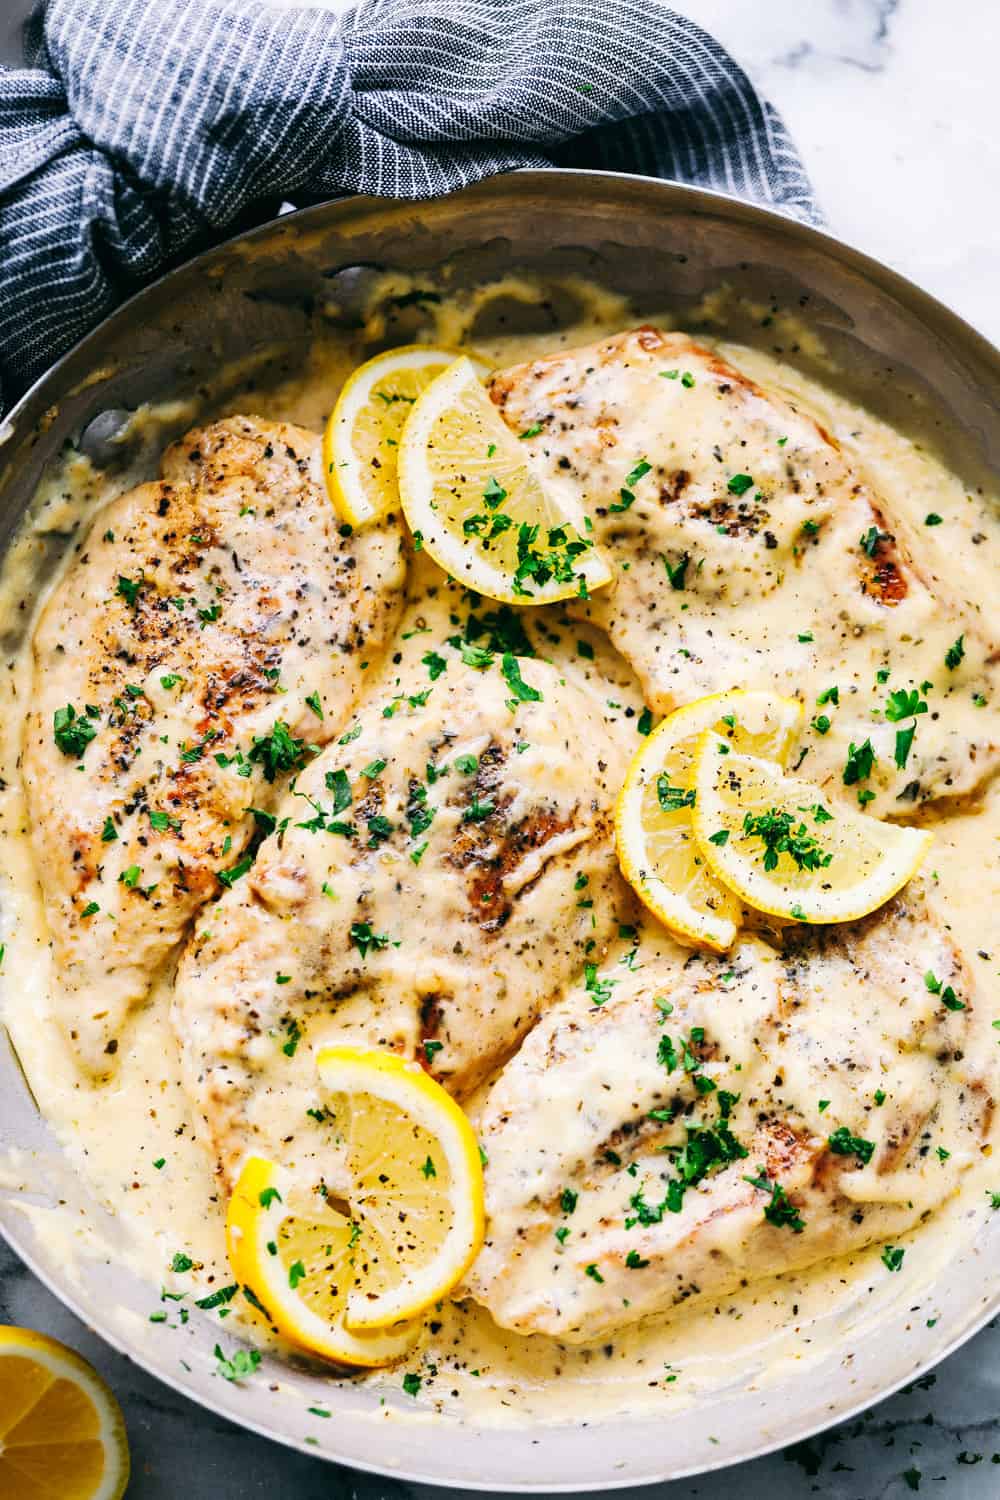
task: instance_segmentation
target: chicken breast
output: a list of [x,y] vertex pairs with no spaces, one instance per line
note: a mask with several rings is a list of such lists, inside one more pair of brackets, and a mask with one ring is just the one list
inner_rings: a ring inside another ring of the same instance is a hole
[[292,1157],[323,1127],[323,1101],[318,1097],[314,1052],[334,1041],[354,1041],[417,1057],[452,1093],[465,1094],[512,1051],[548,1002],[613,931],[613,898],[620,890],[611,837],[612,802],[625,768],[594,701],[544,662],[503,655],[480,671],[464,664],[456,651],[430,686],[415,694],[391,681],[366,701],[351,728],[302,771],[278,811],[278,825],[247,874],[219,903],[182,958],[177,975],[173,1013],[187,1089],[224,1176],[231,1181],[246,1150]]
[[40,619],[35,638],[34,700],[26,725],[24,769],[33,843],[56,961],[58,1018],[82,1065],[98,1075],[110,1069],[129,1009],[143,999],[159,967],[175,949],[194,913],[238,873],[244,851],[281,787],[338,729],[359,694],[364,668],[377,660],[396,617],[404,576],[399,527],[391,521],[360,542],[340,536],[329,502],[310,469],[319,437],[291,426],[236,416],[189,435],[163,456],[163,479],[126,493],[102,511]]
[[894,1238],[917,1223],[955,1190],[961,1173],[980,1155],[994,1101],[963,1060],[972,1000],[970,976],[943,928],[913,889],[858,926],[796,934],[783,954],[748,936],[725,958],[687,954],[647,934],[629,968],[616,967],[550,1009],[490,1090],[478,1128],[487,1163],[487,1239],[467,1286],[502,1327],[587,1342],[694,1296],[721,1296],[744,1283]]
[[[649,705],[658,712],[731,687],[764,688],[801,696],[810,711],[809,774],[822,782],[840,783],[850,744],[872,739],[877,761],[865,791],[874,791],[873,812],[907,813],[916,801],[970,792],[997,766],[1000,749],[976,700],[996,690],[998,643],[954,601],[934,596],[900,543],[892,516],[850,465],[829,432],[786,400],[763,390],[727,361],[687,336],[645,327],[494,375],[490,390],[508,425],[523,436],[545,482],[588,513],[617,570],[616,584],[596,594],[587,609],[639,674]],[[922,687],[926,711],[900,765],[894,724],[884,716],[888,693]]]

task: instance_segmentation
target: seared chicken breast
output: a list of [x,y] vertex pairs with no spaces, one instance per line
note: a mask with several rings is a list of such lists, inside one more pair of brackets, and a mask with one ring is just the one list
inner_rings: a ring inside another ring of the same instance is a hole
[[479,671],[454,656],[430,686],[408,694],[392,682],[366,700],[351,727],[301,772],[276,811],[277,825],[244,878],[225,894],[188,946],[178,969],[173,1012],[187,1090],[225,1177],[231,1180],[245,1152],[296,1154],[324,1123],[313,1054],[322,1044],[352,1040],[418,1058],[450,1091],[463,1096],[511,1053],[545,1007],[612,932],[613,900],[620,890],[611,835],[611,811],[624,763],[593,700],[545,663],[506,655]]
[[724,1295],[742,1284],[891,1239],[913,1226],[954,1190],[961,1174],[980,1154],[994,1106],[988,1088],[963,1062],[972,1003],[972,981],[948,935],[913,888],[862,924],[793,935],[783,953],[749,935],[726,958],[687,954],[658,935],[645,934],[631,965],[608,970],[549,1010],[489,1091],[477,1128],[487,1159],[487,1239],[466,1286],[503,1327],[576,1341],[592,1340],[692,1297]]
[[[615,585],[596,594],[587,609],[640,676],[649,705],[658,712],[731,687],[768,688],[802,697],[810,711],[809,775],[839,783],[850,743],[871,739],[877,756],[870,784],[878,814],[905,814],[919,800],[971,792],[997,764],[998,744],[977,704],[996,687],[998,648],[993,628],[930,589],[902,544],[896,523],[823,426],[788,400],[765,391],[718,354],[682,335],[646,327],[498,373],[490,390],[508,425],[522,436],[546,484],[584,508],[617,570]],[[928,706],[902,764],[897,759],[894,725],[883,717],[888,693],[922,688]]]
[[129,1008],[138,1003],[200,906],[236,877],[245,851],[282,787],[339,728],[355,703],[366,667],[377,661],[396,616],[404,575],[399,528],[391,521],[361,541],[340,535],[324,489],[312,475],[317,436],[284,424],[237,416],[189,434],[163,456],[162,479],[126,493],[103,510],[42,615],[36,634],[34,698],[26,729],[24,771],[34,848],[56,960],[58,1019],[84,1067],[99,1074],[110,1069]]

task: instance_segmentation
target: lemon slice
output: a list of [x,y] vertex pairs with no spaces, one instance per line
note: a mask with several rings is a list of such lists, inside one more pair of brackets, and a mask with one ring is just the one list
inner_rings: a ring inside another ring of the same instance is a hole
[[[409,411],[420,393],[455,360],[454,352],[432,347],[409,345],[388,350],[372,358],[352,373],[342,390],[325,428],[322,445],[323,470],[329,496],[338,515],[356,527],[376,519],[398,502],[397,459],[400,435]],[[488,368],[475,362],[476,375],[485,377]]]
[[544,487],[530,465],[523,442],[507,428],[467,358],[459,358],[427,387],[408,414],[400,442],[398,471],[401,502],[414,537],[444,570],[466,587],[496,600],[532,606],[591,591],[612,581],[611,569],[590,538],[586,518],[564,494]]
[[649,737],[631,761],[616,807],[615,831],[621,871],[647,907],[682,941],[725,952],[736,938],[741,914],[740,902],[730,890],[715,879],[694,837],[692,825],[694,751],[707,728],[725,735],[736,748],[783,762],[805,715],[797,701],[766,692],[735,690],[700,699],[671,713]]
[[813,923],[841,922],[861,918],[882,905],[914,875],[932,843],[931,833],[884,823],[824,797],[820,788],[804,779],[788,776],[772,761],[736,751],[710,729],[697,744],[693,774],[695,797],[692,822],[699,849],[716,877],[749,906],[778,917]]
[[228,1221],[230,1259],[237,1278],[251,1287],[281,1332],[304,1346],[348,1364],[382,1364],[402,1356],[417,1336],[413,1320],[455,1286],[481,1247],[484,1225],[483,1177],[477,1141],[468,1120],[454,1100],[416,1064],[379,1051],[340,1047],[322,1050],[317,1060],[333,1144],[350,1184],[344,1211],[293,1173],[253,1157],[245,1167],[233,1195]]
[[358,1271],[358,1232],[352,1217],[324,1199],[318,1184],[300,1182],[294,1173],[260,1157],[249,1158],[234,1189],[227,1215],[227,1248],[234,1277],[252,1293],[268,1320],[289,1340],[338,1364],[368,1368],[392,1363],[409,1352],[419,1333],[419,1325],[409,1324],[373,1334],[352,1332],[345,1325],[347,1298]]
[[41,1334],[14,1327],[0,1327],[0,1495],[22,1500],[119,1500],[128,1485],[130,1462],[124,1423],[116,1398],[87,1362],[62,1344]]

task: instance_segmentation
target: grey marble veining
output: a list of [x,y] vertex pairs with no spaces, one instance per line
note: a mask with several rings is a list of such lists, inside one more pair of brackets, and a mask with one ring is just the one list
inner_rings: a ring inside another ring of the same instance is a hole
[[[1000,54],[1000,5],[992,0],[674,0],[674,6],[719,35],[783,112],[798,142],[833,230],[905,272],[1000,341],[1000,192],[1000,134],[996,129],[996,60]],[[916,1493],[954,1500],[996,1500],[1000,1495],[1000,1327],[991,1326],[917,1385],[795,1450],[696,1481],[634,1492],[642,1500],[774,1500],[902,1500]],[[124,1407],[135,1467],[128,1500],[434,1500],[444,1492],[352,1474],[260,1439],[198,1408],[115,1354],[47,1292],[4,1246],[0,1245],[0,1320],[38,1328],[66,1341],[92,1361],[113,1387]],[[17,16],[25,0],[0,0],[0,59],[13,60]],[[345,9],[346,0],[326,0],[331,10]]]

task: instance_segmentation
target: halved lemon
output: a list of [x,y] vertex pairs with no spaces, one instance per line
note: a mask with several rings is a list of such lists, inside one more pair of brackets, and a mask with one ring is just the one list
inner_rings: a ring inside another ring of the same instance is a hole
[[124,1422],[117,1400],[89,1364],[73,1351],[47,1336],[17,1327],[0,1327],[0,1495],[16,1500],[120,1500],[129,1480],[130,1462]]
[[[325,428],[322,445],[322,465],[328,493],[338,515],[355,527],[375,520],[398,502],[397,459],[400,436],[408,413],[422,391],[455,360],[455,352],[433,347],[406,345],[378,354],[354,371],[345,384]],[[479,378],[489,373],[485,365],[473,364]]]
[[400,441],[398,473],[401,502],[414,538],[446,572],[467,588],[497,600],[523,605],[541,604],[579,594],[584,596],[611,581],[611,568],[591,540],[586,517],[563,492],[545,487],[530,465],[523,441],[508,429],[482,385],[470,359],[457,359],[425,389],[408,414]]
[[236,1277],[250,1287],[280,1331],[298,1343],[339,1362],[360,1365],[386,1364],[406,1353],[417,1336],[419,1315],[449,1293],[470,1265],[482,1243],[484,1224],[483,1176],[477,1141],[468,1120],[454,1100],[416,1064],[379,1051],[339,1046],[323,1050],[316,1058],[337,1166],[349,1184],[342,1206],[300,1167],[295,1173],[255,1157],[248,1161],[234,1191],[228,1218],[229,1255]]
[[693,770],[695,801],[692,816],[698,847],[714,875],[748,906],[777,917],[811,923],[841,922],[861,918],[881,906],[916,873],[933,839],[929,832],[888,824],[825,798],[818,785],[786,774],[773,760],[739,752],[710,729],[698,742]]
[[694,753],[700,738],[708,728],[725,735],[733,746],[783,763],[805,715],[797,701],[766,692],[735,690],[702,698],[671,713],[646,740],[631,762],[616,806],[615,829],[618,856],[623,873],[649,910],[683,941],[725,952],[734,942],[740,922],[741,904],[730,890],[715,879],[694,837],[692,825]]

